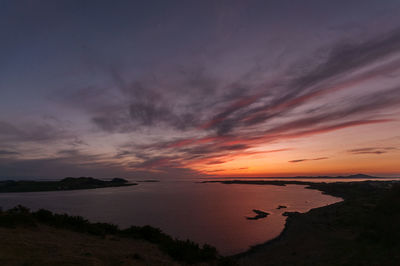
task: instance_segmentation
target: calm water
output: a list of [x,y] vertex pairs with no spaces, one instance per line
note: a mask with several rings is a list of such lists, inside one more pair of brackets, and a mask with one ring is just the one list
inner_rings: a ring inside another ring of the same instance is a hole
[[[285,187],[265,185],[227,185],[215,183],[201,184],[190,181],[164,181],[157,183],[141,183],[137,186],[99,189],[55,192],[13,193],[0,194],[0,205],[5,209],[21,204],[32,209],[44,208],[60,213],[67,213],[73,215],[81,215],[93,221],[108,222],[118,224],[123,228],[132,225],[150,225],[161,228],[164,232],[181,239],[189,239],[201,243],[208,243],[218,248],[221,254],[230,255],[247,250],[250,246],[264,242],[275,237],[282,231],[286,217],[280,215],[286,211],[296,211],[305,212],[311,209],[340,201],[340,199],[323,194],[316,190],[304,189],[304,186],[290,185]],[[252,209],[258,209],[268,211],[271,215],[264,219],[256,220],[247,220],[244,216],[253,216]],[[287,205],[287,209],[277,210],[278,205]]]

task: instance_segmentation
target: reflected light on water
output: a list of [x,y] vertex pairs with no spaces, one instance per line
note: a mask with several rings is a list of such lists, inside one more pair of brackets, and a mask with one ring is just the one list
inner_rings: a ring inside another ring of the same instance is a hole
[[[83,216],[92,221],[108,222],[117,224],[123,228],[132,225],[149,225],[161,228],[166,233],[181,239],[188,239],[201,243],[207,243],[216,247],[222,255],[230,255],[245,251],[251,246],[265,242],[277,236],[283,230],[286,217],[282,216],[282,212],[291,211],[306,212],[310,209],[323,206],[342,200],[328,195],[323,195],[320,191],[307,189],[298,185],[279,186],[263,185],[228,185],[216,183],[201,184],[187,181],[165,181],[157,183],[141,183],[137,186],[88,190],[67,191],[59,192],[8,193],[0,195],[0,205],[4,208],[9,208],[21,204],[33,209],[44,208],[56,212]],[[256,220],[248,220],[245,216],[253,216],[252,209],[258,209],[271,213],[267,218]],[[277,209],[278,205],[284,205],[288,208]]]

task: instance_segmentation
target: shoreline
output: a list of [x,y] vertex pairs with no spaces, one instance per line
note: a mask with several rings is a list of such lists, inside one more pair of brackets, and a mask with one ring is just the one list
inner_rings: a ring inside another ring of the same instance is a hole
[[259,250],[270,245],[273,245],[274,243],[279,241],[286,236],[289,227],[291,226],[290,223],[293,222],[292,219],[296,219],[295,215],[302,214],[306,214],[312,210],[323,208],[325,208],[329,206],[331,206],[342,203],[344,201],[340,201],[329,205],[315,208],[312,209],[307,212],[302,213],[298,212],[286,212],[281,215],[286,216],[288,217],[286,218],[284,228],[279,235],[265,242],[252,246],[247,250],[243,252],[239,253],[229,256],[230,257],[239,259],[238,258],[254,253],[259,252]]
[[[400,181],[359,181],[322,183],[298,181],[254,181],[230,180],[215,182],[227,184],[270,185],[284,186],[288,184],[305,185],[307,189],[319,190],[324,194],[342,198],[344,200],[329,205],[312,209],[305,213],[293,212],[283,213],[288,216],[283,230],[277,237],[260,244],[250,247],[247,251],[229,256],[241,265],[266,265],[266,261],[274,265],[298,264],[300,260],[304,264],[333,265],[350,263],[368,263],[369,259],[378,265],[380,261],[384,261],[388,265],[394,265],[396,255],[400,249],[400,242],[391,235],[398,233],[390,227],[396,222],[386,217],[387,213],[381,213],[386,207],[394,209],[399,202],[392,200],[386,201],[382,206],[381,201],[392,194],[397,195],[392,190],[400,191]],[[396,249],[387,251],[381,246],[370,240],[370,230],[382,243],[394,241]],[[381,234],[382,229],[378,229],[370,226],[380,222],[382,228],[389,228],[387,235]],[[365,249],[373,250],[363,257],[357,254],[363,253]],[[379,255],[382,252],[389,252],[390,256]],[[346,250],[345,246],[349,246],[350,252]],[[308,236],[312,236],[318,240],[314,240]],[[335,232],[339,232],[336,236]]]
[[[342,199],[341,201],[325,206],[314,208],[306,212],[300,214],[306,214],[312,210],[326,207],[342,203],[345,199],[343,197],[329,193],[324,190],[320,188],[315,187],[311,187],[311,185],[315,185],[320,183],[325,184],[320,182],[314,182],[295,180],[245,180],[215,180],[211,181],[204,181],[200,183],[219,183],[231,185],[232,184],[260,185],[286,186],[287,185],[304,185],[306,189],[312,189],[317,190],[324,194],[340,198]],[[235,254],[227,256],[231,258],[238,259],[249,254],[258,252],[258,250],[263,248],[276,242],[284,238],[292,221],[299,212],[284,212],[282,215],[287,217],[285,221],[284,227],[279,235],[265,242],[249,247],[246,251]],[[349,181],[352,182],[369,182],[367,181]],[[331,184],[338,183],[342,183],[340,182],[332,182]],[[383,180],[381,181],[375,181],[378,182],[386,182]],[[342,179],[346,179],[346,177],[342,177]],[[349,183],[348,181],[344,183]]]

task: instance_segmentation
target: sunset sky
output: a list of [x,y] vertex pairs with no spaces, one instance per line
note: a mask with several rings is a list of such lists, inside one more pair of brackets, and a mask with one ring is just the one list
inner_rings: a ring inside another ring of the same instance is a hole
[[358,173],[386,176],[400,176],[400,0],[366,1],[313,0],[301,1],[59,1],[5,0],[0,3],[0,178],[26,177],[57,178],[72,176],[143,178],[176,178],[214,176],[252,176],[343,175]]

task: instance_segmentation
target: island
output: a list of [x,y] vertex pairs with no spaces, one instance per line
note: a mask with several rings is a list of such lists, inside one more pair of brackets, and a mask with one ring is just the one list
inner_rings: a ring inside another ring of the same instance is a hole
[[108,181],[104,180],[96,179],[92,177],[80,177],[76,178],[72,177],[67,177],[58,181],[16,181],[12,180],[0,181],[0,193],[13,192],[32,192],[55,191],[72,190],[89,189],[93,189],[111,187],[116,187],[138,185],[135,183],[130,183],[126,180],[121,178],[114,178]]
[[[286,184],[303,184],[305,179],[310,179],[314,182],[319,182],[318,179],[331,180],[341,180],[352,181],[350,180],[358,181],[369,180],[374,181],[372,180],[378,181],[376,180],[382,181],[394,179],[400,179],[400,177],[389,178],[385,177],[374,176],[363,174],[352,174],[354,175],[336,176],[305,176],[267,177],[253,177],[252,180],[246,180],[244,177],[238,180],[231,178],[227,177],[222,180],[209,180],[199,182],[201,183],[223,183],[228,184],[233,183],[240,184],[238,183],[247,184],[245,183],[252,184],[256,184],[265,185],[267,181],[270,185],[280,185],[282,186]],[[309,181],[305,183],[310,183]]]
[[254,209],[252,210],[256,215],[252,217],[246,217],[246,219],[251,220],[256,220],[260,219],[265,218],[270,214],[268,213],[260,210]]

